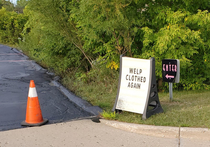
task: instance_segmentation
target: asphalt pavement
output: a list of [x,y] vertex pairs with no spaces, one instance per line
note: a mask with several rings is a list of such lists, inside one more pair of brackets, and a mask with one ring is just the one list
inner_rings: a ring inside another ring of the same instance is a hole
[[25,120],[26,112],[26,107],[30,80],[34,80],[36,87],[39,101],[42,112],[43,117],[48,119],[50,124],[54,123],[63,122],[76,119],[89,117],[93,116],[97,114],[97,112],[101,111],[99,107],[92,106],[88,103],[80,98],[77,97],[66,89],[55,79],[59,79],[53,75],[30,59],[19,51],[8,46],[0,45],[0,131],[12,129],[22,128],[20,123]]

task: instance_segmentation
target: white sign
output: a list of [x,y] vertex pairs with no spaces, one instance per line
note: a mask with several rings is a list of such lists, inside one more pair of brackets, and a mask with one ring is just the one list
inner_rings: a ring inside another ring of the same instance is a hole
[[121,79],[120,86],[117,103],[116,105],[116,109],[122,110],[143,114],[147,102],[146,102],[149,96],[150,88],[151,77],[151,73],[152,69],[151,68],[152,64],[151,60],[143,59],[139,59],[127,57],[122,57],[121,64],[122,64],[121,69]]

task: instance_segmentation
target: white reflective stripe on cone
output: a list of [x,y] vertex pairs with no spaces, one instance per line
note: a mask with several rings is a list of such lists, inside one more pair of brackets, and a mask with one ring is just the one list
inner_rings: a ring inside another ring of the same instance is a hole
[[29,88],[28,98],[29,97],[37,97],[37,92],[35,87],[33,88]]

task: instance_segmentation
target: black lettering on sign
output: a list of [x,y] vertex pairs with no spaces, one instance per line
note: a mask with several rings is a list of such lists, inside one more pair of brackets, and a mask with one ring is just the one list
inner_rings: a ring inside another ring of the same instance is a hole
[[146,81],[146,77],[144,77],[143,80],[144,84]]
[[129,72],[130,73],[126,74],[125,78],[128,82],[129,80],[128,85],[127,87],[131,88],[140,89],[141,87],[141,83],[145,83],[146,81],[146,77],[142,76],[138,76],[142,73],[142,69],[136,68],[129,68]]
[[128,73],[126,76],[126,80],[128,80]]
[[141,74],[142,73],[142,69],[134,68],[129,68],[129,73],[132,74]]
[[133,68],[129,68],[129,73],[132,74],[133,74]]
[[128,84],[129,89],[130,88],[140,89],[141,88],[141,84],[140,83],[136,83],[130,82]]
[[141,82],[145,83],[146,81],[146,77],[133,75],[129,75],[127,74],[125,78],[126,78],[126,80],[130,81]]
[[137,78],[137,82],[141,82],[141,77],[139,75]]
[[131,81],[134,81],[134,75],[131,76]]
[[141,82],[143,82],[143,77],[141,77]]
[[142,69],[137,69],[137,74],[141,74],[142,73]]
[[140,89],[141,85],[140,83],[135,83],[134,86],[134,88],[139,89]]

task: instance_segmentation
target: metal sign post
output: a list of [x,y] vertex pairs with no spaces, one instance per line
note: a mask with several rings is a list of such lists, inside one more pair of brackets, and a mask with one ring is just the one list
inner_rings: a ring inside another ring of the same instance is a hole
[[173,98],[173,83],[169,82],[169,93],[170,99],[172,102]]

